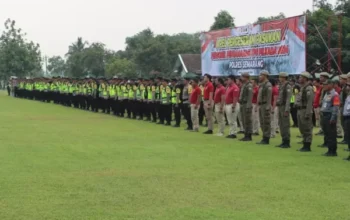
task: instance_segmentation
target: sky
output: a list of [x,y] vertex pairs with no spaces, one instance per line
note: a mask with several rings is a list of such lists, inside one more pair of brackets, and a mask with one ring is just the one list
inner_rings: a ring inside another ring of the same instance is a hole
[[[15,20],[18,27],[26,31],[28,39],[40,44],[42,54],[48,56],[58,55],[62,56],[67,53],[69,45],[73,43],[79,36],[89,42],[102,42],[109,48],[115,50],[123,50],[125,46],[125,38],[136,34],[144,29],[149,28],[156,34],[174,34],[182,32],[193,33],[199,31],[207,31],[213,22],[216,15],[220,10],[227,10],[235,19],[236,27],[252,23],[259,17],[276,15],[282,12],[287,16],[293,16],[301,14],[308,9],[312,9],[312,0],[204,0],[200,1],[192,0],[175,0],[171,1],[165,0],[0,0],[0,24],[8,18]],[[333,4],[337,0],[329,0]],[[0,32],[4,26],[0,25]]]

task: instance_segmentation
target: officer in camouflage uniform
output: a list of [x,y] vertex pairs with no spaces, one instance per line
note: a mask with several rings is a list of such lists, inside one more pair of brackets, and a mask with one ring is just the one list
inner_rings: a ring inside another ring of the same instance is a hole
[[339,110],[340,102],[338,93],[334,89],[334,84],[335,82],[331,80],[327,80],[327,81],[323,83],[324,87],[325,96],[322,100],[321,113],[323,117],[321,122],[324,129],[324,143],[328,148],[328,152],[323,155],[326,156],[337,156],[337,119]]
[[263,139],[259,142],[256,144],[264,145],[268,145],[269,143],[271,132],[271,112],[272,86],[268,79],[269,75],[269,71],[264,70],[260,72],[260,74],[259,78],[260,84],[258,96],[259,114],[261,128],[263,133]]
[[301,86],[300,96],[297,97],[301,100],[297,100],[298,106],[297,105],[298,111],[298,122],[300,133],[302,134],[303,140],[303,147],[298,151],[303,152],[310,152],[311,150],[312,136],[313,124],[312,120],[313,108],[314,93],[313,88],[310,84],[309,81],[312,77],[308,72],[304,72],[300,74],[299,82]]
[[245,134],[244,138],[240,139],[240,141],[251,141],[252,139],[252,135],[253,131],[252,126],[253,128],[252,119],[252,112],[253,104],[252,106],[253,87],[251,82],[250,81],[250,77],[249,73],[242,73],[241,77],[242,85],[239,99],[240,107],[240,112],[242,116],[242,123],[244,128]]
[[290,148],[290,120],[289,116],[290,110],[290,101],[292,94],[292,88],[290,84],[288,82],[288,73],[282,72],[279,74],[279,78],[280,84],[279,93],[277,101],[278,111],[278,119],[282,140],[282,144],[281,144],[276,147],[285,148]]

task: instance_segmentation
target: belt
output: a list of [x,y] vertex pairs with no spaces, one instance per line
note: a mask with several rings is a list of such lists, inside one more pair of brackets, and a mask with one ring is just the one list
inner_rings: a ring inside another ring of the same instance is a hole
[[300,106],[302,107],[297,107],[298,110],[306,109],[306,106]]
[[247,101],[243,102],[240,103],[242,104],[247,104]]
[[263,105],[267,103],[268,102],[260,102],[257,104],[262,105]]

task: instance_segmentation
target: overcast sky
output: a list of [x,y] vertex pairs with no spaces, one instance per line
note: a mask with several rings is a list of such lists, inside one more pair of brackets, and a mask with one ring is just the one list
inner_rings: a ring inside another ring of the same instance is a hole
[[[235,18],[235,24],[239,26],[254,22],[257,17],[275,15],[282,11],[287,16],[295,16],[312,7],[312,0],[201,0],[127,0],[0,0],[0,22],[2,23],[8,18],[16,20],[18,27],[22,28],[28,35],[28,39],[41,44],[42,55],[63,55],[68,51],[68,46],[80,36],[89,42],[99,41],[105,43],[107,47],[116,50],[125,49],[125,37],[133,35],[148,27],[157,34],[165,33],[170,34],[185,32],[207,31],[213,21],[215,15],[221,10],[228,10]],[[337,0],[329,0],[333,3]],[[4,29],[1,24],[0,30]]]

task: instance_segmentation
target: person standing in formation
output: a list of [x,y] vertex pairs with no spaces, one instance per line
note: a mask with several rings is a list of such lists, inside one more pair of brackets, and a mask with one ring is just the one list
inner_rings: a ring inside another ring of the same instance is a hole
[[224,81],[222,78],[218,78],[215,80],[216,88],[214,97],[215,109],[215,114],[218,125],[218,131],[217,136],[222,136],[224,135],[225,123],[224,109],[225,103],[225,94],[226,90],[224,86],[223,87]]
[[298,121],[300,133],[302,134],[303,139],[302,144],[303,142],[303,147],[298,151],[302,152],[310,152],[311,150],[312,136],[313,125],[312,120],[312,115],[313,111],[312,106],[314,98],[314,92],[312,87],[309,82],[309,80],[311,76],[308,72],[304,72],[300,74],[299,82],[301,86],[300,93],[298,97],[296,104],[297,104],[298,112]]
[[253,95],[253,87],[250,81],[250,77],[249,73],[242,73],[241,78],[242,85],[240,95],[239,101],[240,105],[240,111],[242,118],[242,122],[245,133],[243,138],[239,140],[244,141],[251,141],[252,139],[253,128],[252,119],[252,115],[253,107],[252,103]]
[[291,105],[291,115],[293,123],[292,127],[298,127],[297,114],[297,108],[295,104],[297,98],[300,94],[299,95],[300,87],[300,86],[295,83],[297,82],[293,79],[289,82],[291,83],[292,91],[292,96],[290,101]]
[[324,143],[328,148],[328,152],[325,153],[324,156],[337,156],[337,119],[339,111],[340,101],[338,93],[334,89],[334,82],[329,79],[323,83],[324,92],[324,96],[322,100],[321,113],[323,117],[321,122],[322,124],[324,135]]
[[193,130],[193,126],[191,116],[191,115],[190,96],[192,92],[192,87],[189,82],[190,79],[188,78],[184,78],[183,82],[183,86],[182,95],[183,101],[181,105],[181,110],[184,117],[187,122],[187,128],[184,130]]
[[290,148],[290,120],[289,116],[290,112],[290,101],[289,101],[292,95],[292,87],[289,85],[288,80],[288,73],[282,72],[279,75],[280,86],[279,90],[279,94],[277,99],[278,113],[278,120],[282,139],[282,143],[276,147],[285,148]]
[[[344,133],[348,133],[349,135],[350,129],[350,82],[347,82],[346,89],[347,96],[346,97],[345,102],[344,100],[343,111],[341,112],[344,122]],[[347,137],[346,141],[348,146],[348,150],[350,151],[350,135],[345,136]],[[350,161],[350,155],[344,160]],[[349,78],[350,80],[350,75]]]
[[213,134],[213,107],[214,103],[213,101],[214,91],[214,87],[211,81],[212,78],[211,75],[205,73],[203,81],[204,82],[203,101],[203,105],[206,119],[208,127],[208,130],[203,134]]
[[252,115],[253,131],[253,135],[259,136],[260,123],[259,119],[259,115],[257,99],[258,97],[259,87],[256,79],[251,80],[251,81],[253,88],[252,107],[253,105]]
[[276,134],[277,133],[279,129],[278,124],[278,106],[276,105],[278,96],[279,95],[279,91],[276,80],[275,79],[271,79],[270,82],[272,86],[272,92],[271,109],[271,133],[270,137],[273,138],[275,138]]
[[[328,73],[324,72],[320,73],[320,83],[322,87],[321,92],[319,93],[321,93],[319,101],[319,107],[320,109],[322,105],[322,101],[325,94],[325,92],[323,88],[323,83],[327,81],[330,77]],[[318,135],[323,135],[324,131],[323,133],[324,127],[323,129],[322,125],[321,123],[320,129],[318,133],[315,134]],[[321,113],[320,116],[320,121],[324,120],[322,119],[323,115]]]
[[191,110],[191,117],[193,126],[193,130],[194,132],[198,132],[199,130],[199,117],[198,117],[201,100],[201,98],[202,90],[199,88],[198,83],[199,82],[198,79],[193,79],[191,85],[192,83],[192,90],[190,98]]
[[340,78],[340,85],[342,88],[340,94],[340,123],[343,129],[344,133],[344,137],[343,141],[339,142],[339,144],[348,144],[346,140],[347,140],[349,135],[347,132],[345,132],[344,120],[343,116],[344,104],[347,97],[347,75],[345,74],[341,74],[339,78]]
[[229,125],[230,129],[227,138],[233,138],[231,139],[237,138],[237,117],[240,109],[238,101],[239,97],[239,89],[235,82],[235,76],[231,75],[228,78],[228,87],[226,91],[225,98],[225,111]]
[[314,79],[313,82],[313,87],[314,85],[316,89],[315,94],[314,103],[313,105],[315,117],[315,125],[316,127],[320,127],[320,105],[319,107],[321,93],[322,87],[320,84],[320,80],[318,79]]
[[272,86],[268,79],[269,75],[269,72],[265,70],[262,70],[259,77],[260,85],[258,95],[259,112],[259,116],[261,127],[263,133],[263,137],[261,141],[256,144],[263,145],[268,145],[269,143],[271,132],[271,108],[272,90]]

